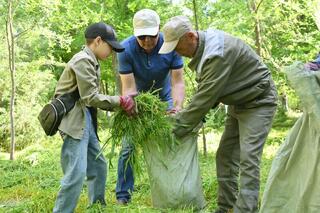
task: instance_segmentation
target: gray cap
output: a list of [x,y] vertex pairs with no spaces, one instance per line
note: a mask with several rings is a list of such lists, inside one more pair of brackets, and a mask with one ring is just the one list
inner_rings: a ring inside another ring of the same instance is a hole
[[160,20],[159,16],[155,11],[148,9],[142,9],[135,14],[133,18],[134,35],[137,36],[145,35],[149,35],[153,36],[158,34],[159,30]]
[[176,16],[174,17],[173,17],[164,25],[163,30],[164,38],[164,42],[162,46],[159,51],[159,54],[166,54],[173,51],[178,43],[180,38],[186,33],[191,31],[193,30],[192,25],[189,19],[185,16]]

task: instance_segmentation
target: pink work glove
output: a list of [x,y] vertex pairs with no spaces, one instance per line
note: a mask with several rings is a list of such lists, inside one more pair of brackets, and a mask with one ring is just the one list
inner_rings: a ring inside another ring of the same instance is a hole
[[169,115],[173,115],[177,114],[178,110],[174,108],[172,108],[172,109],[167,111],[166,114]]
[[137,113],[135,100],[134,99],[135,96],[137,96],[137,93],[133,94],[131,94],[124,96],[120,96],[120,107],[130,116],[132,116],[136,114]]
[[178,106],[174,107],[172,109],[168,110],[167,110],[166,114],[169,115],[174,115],[178,113],[180,111],[181,111],[182,108]]

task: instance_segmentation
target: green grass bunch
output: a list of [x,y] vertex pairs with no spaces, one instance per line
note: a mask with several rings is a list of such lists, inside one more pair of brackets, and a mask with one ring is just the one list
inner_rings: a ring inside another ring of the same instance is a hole
[[111,151],[106,155],[110,162],[115,153],[115,148],[121,146],[123,139],[132,147],[132,152],[130,152],[128,161],[126,163],[126,168],[129,162],[130,163],[135,174],[139,175],[141,172],[141,168],[143,152],[142,153],[143,148],[146,143],[152,143],[160,152],[166,149],[173,147],[176,143],[172,134],[172,123],[166,114],[167,106],[167,102],[162,102],[156,94],[158,91],[140,93],[135,99],[138,113],[134,116],[130,117],[122,110],[117,111],[112,115],[111,120],[110,136],[105,144],[103,145],[102,150],[103,150],[111,143]]

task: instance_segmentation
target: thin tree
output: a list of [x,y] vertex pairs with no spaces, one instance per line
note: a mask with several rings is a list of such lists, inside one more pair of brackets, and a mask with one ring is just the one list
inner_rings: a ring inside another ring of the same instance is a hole
[[14,123],[15,123],[14,117],[15,105],[15,92],[16,88],[15,81],[15,53],[14,44],[13,23],[13,15],[12,8],[13,2],[12,0],[8,0],[8,11],[6,23],[6,32],[8,51],[8,56],[9,68],[11,75],[11,89],[10,110],[10,121],[11,127],[10,125],[11,135],[10,158],[10,160],[14,160],[15,146],[15,127]]
[[[108,91],[108,83],[105,79],[104,81],[101,77],[100,82],[100,92],[103,94],[107,95],[109,94]],[[100,3],[100,21],[103,22],[104,22],[105,9],[106,5],[105,6],[106,2],[103,0],[101,0]],[[108,111],[106,111],[107,116],[108,115]]]
[[[197,5],[195,0],[192,1],[193,5],[194,16],[195,22],[195,28],[198,32],[199,28],[199,24],[197,10]],[[202,131],[203,147],[203,153],[206,158],[207,155],[207,149],[206,138],[205,131],[205,127],[203,124]]]
[[115,52],[113,52],[112,55],[112,66],[114,71],[115,83],[115,94],[120,95],[122,95],[122,86],[120,76],[117,70],[118,70],[118,63],[117,56]]
[[197,11],[197,7],[196,2],[197,1],[193,0],[193,4],[194,16],[196,29],[198,32],[199,29],[198,18]]
[[261,27],[260,21],[258,15],[259,9],[263,1],[264,0],[260,0],[257,4],[256,1],[257,0],[248,0],[247,3],[248,3],[248,7],[252,14],[253,14],[255,25],[255,44],[257,53],[260,57],[262,54],[262,47],[261,49],[262,44]]

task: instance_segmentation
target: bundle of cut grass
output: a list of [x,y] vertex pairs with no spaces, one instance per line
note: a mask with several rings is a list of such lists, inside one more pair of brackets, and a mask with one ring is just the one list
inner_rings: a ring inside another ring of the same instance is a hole
[[112,126],[110,129],[110,136],[105,144],[103,145],[102,150],[104,150],[111,142],[111,151],[107,155],[111,164],[111,159],[115,154],[115,147],[120,147],[123,139],[131,146],[133,150],[130,154],[126,166],[130,162],[131,165],[135,174],[139,175],[141,172],[141,166],[142,148],[145,143],[153,143],[157,147],[160,152],[166,149],[173,147],[176,143],[171,133],[172,131],[172,124],[166,115],[167,103],[161,101],[155,94],[158,90],[153,92],[141,93],[135,98],[138,114],[133,117],[128,117],[124,111],[120,110],[114,113],[112,117]]

